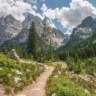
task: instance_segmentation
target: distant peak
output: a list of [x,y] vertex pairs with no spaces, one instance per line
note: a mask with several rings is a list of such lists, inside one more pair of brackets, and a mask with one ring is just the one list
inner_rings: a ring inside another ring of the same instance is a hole
[[34,15],[30,13],[28,13],[26,17],[26,19],[32,19],[30,18],[34,17]]
[[82,23],[86,23],[84,22],[89,23],[90,23],[94,21],[94,19],[90,16],[88,16],[88,17],[84,19]]
[[5,17],[7,19],[17,20],[13,17],[14,16],[10,14]]
[[88,16],[88,17],[83,20],[92,20],[94,19],[90,16]]
[[6,16],[6,18],[10,17],[14,17],[10,14]]
[[89,16],[83,20],[81,24],[76,27],[82,27],[85,28],[83,27],[88,28],[92,27],[94,20],[91,16]]

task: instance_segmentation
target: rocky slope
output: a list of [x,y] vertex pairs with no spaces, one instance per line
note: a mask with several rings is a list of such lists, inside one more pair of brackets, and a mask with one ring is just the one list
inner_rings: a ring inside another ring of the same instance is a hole
[[96,19],[93,19],[92,17],[88,17],[84,19],[80,25],[79,25],[75,28],[73,30],[72,34],[70,38],[70,42],[72,43],[76,43],[86,39],[92,36],[94,31],[96,28]]
[[59,48],[58,50],[61,52],[65,49],[70,49],[70,50],[74,49],[83,48],[87,46],[88,46],[88,45],[90,41],[90,44],[94,43],[96,40],[95,36],[96,38],[96,19],[93,19],[93,18],[89,16],[90,17],[85,18],[80,25],[79,25],[75,28],[74,28],[69,40],[68,41],[66,45]]
[[[37,32],[39,37],[41,37],[41,36],[43,32],[43,28],[44,26],[42,20],[36,16],[33,15],[29,13],[25,19],[22,24],[23,26],[23,28],[29,29],[32,22],[32,20],[35,24]],[[53,28],[52,31],[51,38],[53,42],[53,46],[54,45],[60,46],[62,43],[64,39],[64,35],[60,30]],[[48,33],[50,32],[48,31],[47,31]]]
[[5,17],[6,18],[2,17],[0,19],[0,45],[5,41],[11,39],[16,36],[18,35],[16,34],[19,34],[21,32],[22,28],[22,23],[21,25],[20,21],[16,20],[12,15],[9,15]]
[[[31,25],[32,21],[35,23],[36,28],[38,35],[39,41],[41,37],[41,35],[43,32],[43,25],[44,27],[42,20],[40,18],[29,13],[26,17],[24,21],[23,21],[21,25],[24,26],[20,28],[23,30],[19,30],[21,31],[15,36],[12,37],[14,38],[8,38],[10,39],[6,41],[5,39],[5,43],[4,41],[3,45],[7,45],[11,43],[12,41],[14,44],[23,45],[21,44],[25,45],[26,43],[26,41],[28,37],[30,25]],[[52,31],[51,38],[53,43],[54,44],[52,45],[57,47],[63,44],[64,40],[64,35],[60,30],[53,28]],[[14,30],[13,31],[14,33]]]

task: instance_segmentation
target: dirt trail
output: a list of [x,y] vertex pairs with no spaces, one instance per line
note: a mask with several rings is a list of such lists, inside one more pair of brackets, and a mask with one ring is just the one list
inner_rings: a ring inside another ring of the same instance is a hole
[[[45,65],[44,64],[45,70],[40,76],[41,77],[38,77],[36,81],[32,84],[28,86],[25,88],[23,88],[25,89],[16,95],[14,96],[46,96],[46,85],[48,80],[55,68],[51,66],[52,67]],[[7,96],[9,96],[4,94],[4,91],[1,87],[0,89],[0,96]]]
[[[38,77],[36,81],[32,84],[28,86],[25,88],[24,89],[24,90],[16,95],[14,96],[46,96],[46,85],[49,78],[53,72],[55,68],[56,67],[50,66],[49,66],[39,63],[32,61],[27,61],[20,59],[15,50],[12,50],[11,53],[8,54],[11,59],[12,56],[12,59],[15,59],[22,63],[32,64],[36,65],[34,64],[39,64],[37,65],[45,67],[45,71],[39,76],[41,77]],[[4,90],[2,86],[0,86],[0,96],[9,96],[7,95],[4,94]]]
[[36,82],[27,87],[21,92],[17,95],[14,96],[46,96],[46,85],[48,80],[50,76],[54,70],[55,68],[54,67],[50,67],[45,65],[45,72],[44,72],[40,75],[41,76],[37,78]]
[[0,86],[0,96],[8,96],[4,94],[4,88],[3,90],[2,86]]

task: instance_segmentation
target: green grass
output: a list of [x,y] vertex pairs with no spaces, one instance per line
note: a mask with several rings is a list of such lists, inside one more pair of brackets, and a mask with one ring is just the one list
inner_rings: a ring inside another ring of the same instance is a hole
[[51,75],[49,82],[48,80],[47,91],[47,96],[52,96],[53,93],[56,93],[56,96],[95,96],[93,95],[88,91],[90,93],[84,92],[88,89],[83,88],[85,87],[79,86],[81,85],[76,83],[70,78],[69,78],[62,73],[60,74],[59,75],[58,71],[55,71],[52,76]]
[[77,74],[82,74],[93,75],[91,76],[96,77],[96,57],[91,57],[93,58],[83,59],[79,59],[76,61],[77,60],[73,58],[69,58],[66,63],[67,63],[69,71],[73,71]]
[[44,71],[44,68],[29,64],[23,64],[7,58],[5,56],[1,55],[0,56],[0,83],[4,86],[5,90],[5,91],[7,94],[17,92],[20,90],[23,90],[24,87],[32,83],[32,81],[34,81],[40,74],[41,73]]

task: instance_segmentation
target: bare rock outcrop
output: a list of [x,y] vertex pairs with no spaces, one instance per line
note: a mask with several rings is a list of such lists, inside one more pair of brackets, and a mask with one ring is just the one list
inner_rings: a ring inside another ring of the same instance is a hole
[[53,94],[52,95],[52,96],[56,96],[56,93],[55,93]]
[[20,61],[20,58],[17,53],[15,49],[12,49],[7,55],[7,57],[13,59],[17,61]]

